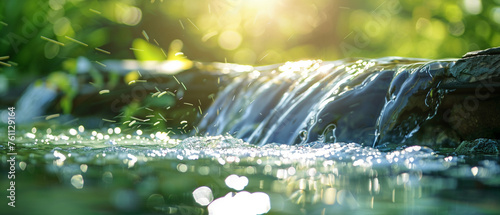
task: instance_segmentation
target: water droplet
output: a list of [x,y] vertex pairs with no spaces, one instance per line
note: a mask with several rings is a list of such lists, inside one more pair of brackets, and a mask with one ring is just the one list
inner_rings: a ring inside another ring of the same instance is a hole
[[332,143],[336,142],[336,137],[335,133],[336,129],[336,125],[334,124],[329,124],[324,130],[322,135],[325,143]]

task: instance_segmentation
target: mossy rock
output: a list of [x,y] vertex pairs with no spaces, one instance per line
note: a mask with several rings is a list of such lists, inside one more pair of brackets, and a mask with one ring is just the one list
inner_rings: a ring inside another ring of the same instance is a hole
[[462,141],[462,142],[455,152],[459,154],[477,154],[496,155],[500,154],[500,140],[493,139],[479,138],[480,139]]

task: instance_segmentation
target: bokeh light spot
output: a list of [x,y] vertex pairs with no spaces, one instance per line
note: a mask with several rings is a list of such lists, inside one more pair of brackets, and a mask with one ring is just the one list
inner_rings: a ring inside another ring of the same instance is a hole
[[242,41],[242,36],[237,32],[230,30],[226,30],[228,31],[224,31],[219,37],[219,41],[218,39],[219,45],[220,47],[226,50],[233,50],[239,47]]
[[[71,23],[69,19],[65,17],[62,17],[55,22],[53,26],[54,33],[58,36],[69,35],[67,36],[72,36],[73,34],[71,26]],[[71,32],[72,33],[68,35],[69,32]]]
[[257,56],[256,55],[254,51],[250,49],[241,49],[234,54],[234,62],[240,64],[254,64],[256,61]]
[[136,7],[123,4],[122,4],[115,6],[115,10],[116,20],[121,23],[124,24],[131,26],[135,26],[136,25],[141,21],[142,17],[142,11],[138,8]]
[[212,202],[213,200],[213,196],[212,191],[209,187],[203,186],[194,190],[192,194],[196,202],[202,206],[206,206]]
[[44,47],[44,54],[47,59],[52,59],[57,56],[58,52],[59,54],[60,47],[59,45],[49,42],[47,42]]
[[499,24],[500,24],[500,7],[496,7],[492,9],[492,13],[491,11],[493,21],[494,21]]
[[464,0],[464,10],[469,13],[472,14],[476,15],[481,13],[482,9],[482,4],[481,0]]
[[84,181],[82,176],[81,174],[77,174],[77,175],[72,176],[71,180],[71,184],[76,188],[78,189],[82,189],[84,185]]

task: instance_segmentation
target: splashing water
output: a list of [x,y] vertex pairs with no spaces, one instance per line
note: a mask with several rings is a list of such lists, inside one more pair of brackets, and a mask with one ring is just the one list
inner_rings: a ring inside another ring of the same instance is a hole
[[[121,129],[117,127],[94,130],[83,127],[65,128],[52,124],[50,128],[19,129],[17,139],[17,176],[19,205],[33,205],[19,209],[19,213],[31,214],[48,205],[64,201],[65,205],[55,214],[88,214],[105,209],[117,213],[190,214],[362,214],[400,214],[418,211],[423,214],[451,214],[498,213],[500,167],[497,157],[480,156],[474,157],[458,156],[424,146],[405,146],[420,135],[425,124],[436,119],[443,104],[443,98],[451,92],[444,86],[449,83],[449,70],[454,64],[454,60],[434,61],[390,57],[373,60],[346,60],[330,62],[312,61],[293,62],[239,73],[219,94],[213,105],[205,113],[198,127],[203,136],[173,136],[163,131]],[[7,166],[7,155],[2,155],[2,165]],[[399,144],[397,148],[388,147],[386,143]],[[50,190],[45,187],[57,187]]]
[[446,91],[437,88],[444,78],[448,68],[453,64],[453,60],[431,62],[421,59],[411,59],[391,57],[372,60],[344,60],[331,62],[311,61],[290,62],[275,68],[252,72],[237,78],[219,94],[218,98],[210,108],[198,127],[200,132],[212,135],[230,134],[254,144],[263,145],[270,143],[278,143],[290,145],[325,140],[332,142],[355,142],[364,145],[377,145],[388,141],[401,142],[412,136],[423,122],[433,118]]
[[[81,127],[77,129],[71,128],[66,132],[41,132],[46,129],[30,129],[36,133],[27,132],[19,139],[17,159],[23,163],[24,169],[19,169],[19,183],[31,188],[19,190],[19,203],[30,200],[27,196],[37,196],[45,192],[41,187],[56,182],[61,183],[57,192],[69,191],[60,197],[49,195],[43,199],[54,201],[73,196],[72,188],[84,191],[81,195],[95,197],[80,201],[87,205],[84,210],[77,202],[69,204],[68,208],[61,210],[61,214],[73,211],[85,213],[95,210],[105,202],[111,202],[116,211],[145,211],[164,214],[261,214],[269,212],[275,214],[356,213],[400,213],[417,210],[424,213],[439,212],[476,212],[485,210],[480,204],[458,206],[450,201],[470,201],[476,194],[464,195],[473,183],[479,183],[487,187],[499,187],[498,180],[492,180],[500,175],[500,167],[497,160],[485,159],[471,163],[462,157],[439,155],[429,148],[421,146],[405,147],[388,152],[354,143],[315,141],[307,144],[289,145],[268,144],[264,146],[256,146],[230,136],[212,136],[175,139],[161,133],[134,136],[122,133],[105,134],[108,129],[93,131]],[[492,193],[482,191],[481,195],[489,195],[494,202],[500,199]],[[48,202],[40,198],[32,208],[40,207]],[[37,184],[30,177],[44,172],[45,178],[37,177]],[[32,212],[27,206],[21,211]],[[330,128],[329,133],[336,129]]]

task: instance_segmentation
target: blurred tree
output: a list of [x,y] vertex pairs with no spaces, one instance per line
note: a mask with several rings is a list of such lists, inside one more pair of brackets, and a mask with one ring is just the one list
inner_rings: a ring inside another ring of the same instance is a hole
[[25,0],[20,1],[6,1],[0,4],[0,74],[10,80],[18,80],[21,75],[25,78],[44,76],[51,72],[66,69],[63,62],[83,55],[91,60],[135,58],[133,44],[136,39],[140,38],[168,52],[169,45],[177,38],[183,42],[184,54],[193,60],[210,62],[215,61],[259,65],[277,63],[292,60],[318,58],[326,60],[333,60],[348,57],[378,57],[390,55],[409,57],[434,58],[459,57],[468,51],[500,45],[500,1],[464,0],[413,1],[407,0],[344,1],[320,0],[309,1],[293,0],[180,0],[173,1],[153,0],[149,1],[129,0],[88,1],[80,0],[51,0],[47,1]]

